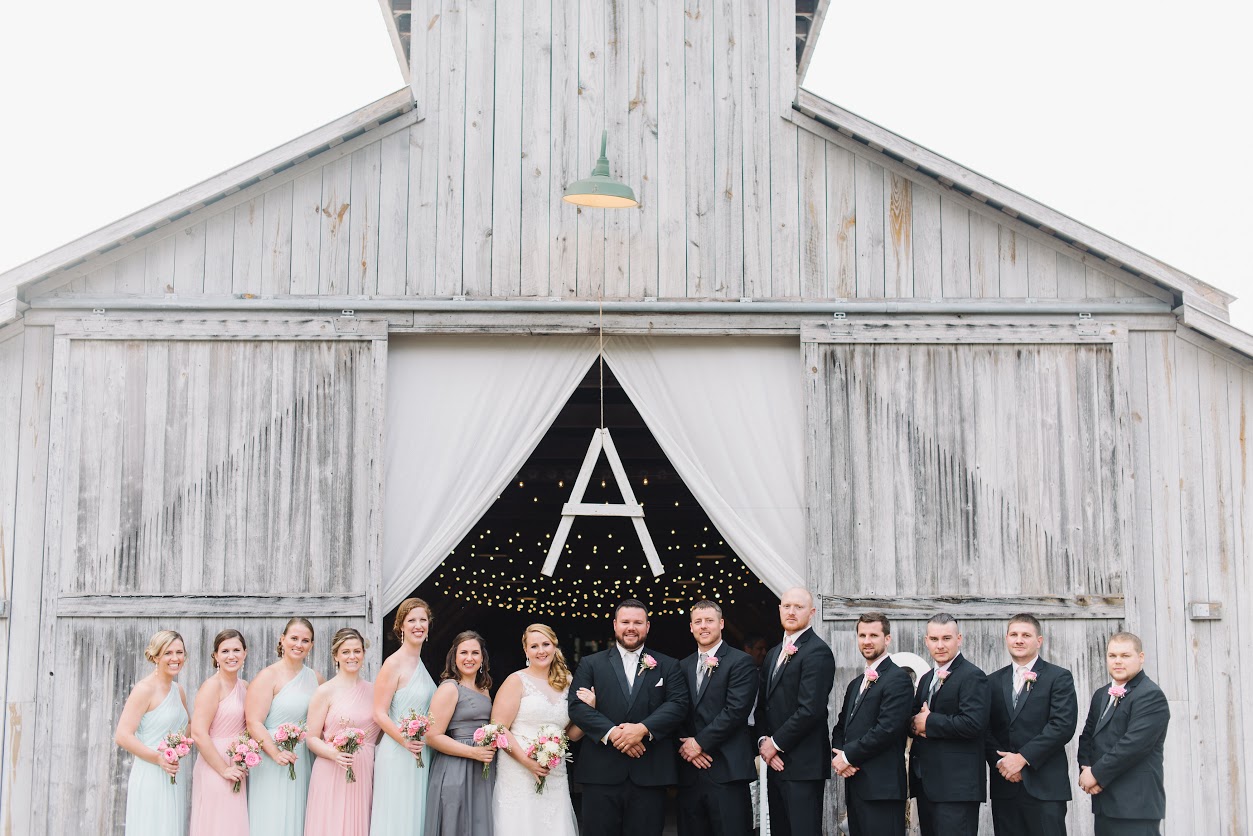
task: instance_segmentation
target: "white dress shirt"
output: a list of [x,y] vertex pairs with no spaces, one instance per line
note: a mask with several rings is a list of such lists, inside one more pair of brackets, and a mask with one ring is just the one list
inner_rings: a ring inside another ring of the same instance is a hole
[[1013,677],[1013,693],[1016,695],[1020,694],[1026,682],[1024,674],[1032,669],[1039,657],[1037,655],[1024,665],[1014,664]]

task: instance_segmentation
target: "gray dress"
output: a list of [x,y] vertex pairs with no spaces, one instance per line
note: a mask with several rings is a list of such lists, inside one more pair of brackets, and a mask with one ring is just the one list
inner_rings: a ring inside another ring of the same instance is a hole
[[[482,762],[462,757],[433,753],[429,777],[424,836],[492,836],[493,801],[492,796],[496,770],[494,764],[487,779],[482,778]],[[458,742],[473,746],[473,732],[490,721],[492,699],[457,683],[458,699],[445,733]]]

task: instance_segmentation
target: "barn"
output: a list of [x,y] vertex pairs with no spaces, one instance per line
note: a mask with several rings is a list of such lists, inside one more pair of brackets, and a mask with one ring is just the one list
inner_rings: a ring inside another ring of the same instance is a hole
[[[1082,696],[1104,680],[1103,638],[1124,627],[1145,637],[1148,669],[1172,701],[1167,763],[1168,833],[1247,833],[1253,814],[1244,722],[1253,670],[1239,663],[1241,624],[1253,610],[1247,420],[1253,405],[1253,338],[1228,324],[1230,295],[799,88],[828,1],[382,0],[407,88],[0,276],[0,660],[5,698],[0,786],[4,834],[121,833],[128,762],[110,736],[129,686],[146,672],[141,647],[158,626],[188,637],[188,693],[208,674],[206,644],[225,625],[246,631],[257,670],[287,615],[309,615],[322,638],[347,623],[368,631],[374,667],[384,653],[389,611],[415,590],[437,604],[437,642],[471,623],[515,641],[519,623],[557,622],[573,655],[604,645],[611,601],[628,592],[651,602],[658,639],[684,649],[684,603],[704,594],[725,602],[733,636],[773,631],[773,597],[798,582],[820,595],[820,629],[835,648],[841,683],[860,667],[849,625],[866,608],[891,613],[897,649],[923,653],[921,621],[941,609],[962,619],[966,655],[987,670],[1004,665],[1003,619],[1025,609],[1045,621],[1047,659],[1073,669]],[[658,556],[650,565],[632,517],[574,517],[566,544],[550,549],[566,504],[622,503],[616,471],[601,458],[575,496],[582,459],[606,427]],[[596,210],[562,202],[563,190],[595,165],[605,133],[612,175],[635,189],[637,208]],[[1084,796],[1071,803],[1071,833],[1092,832]],[[844,813],[833,781],[827,831],[836,834]],[[443,646],[426,654],[437,672]]]

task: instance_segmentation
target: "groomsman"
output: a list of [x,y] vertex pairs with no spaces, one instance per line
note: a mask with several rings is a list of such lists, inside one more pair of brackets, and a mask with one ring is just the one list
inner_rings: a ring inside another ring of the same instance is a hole
[[1167,699],[1160,687],[1143,672],[1144,654],[1141,639],[1130,632],[1118,632],[1109,639],[1106,656],[1107,666],[1112,682],[1095,690],[1078,746],[1079,786],[1092,797],[1096,836],[1141,836],[1160,833],[1160,822],[1165,816],[1164,747],[1170,715]]
[[[587,735],[574,766],[573,778],[583,785],[582,810],[584,832],[617,836],[660,836],[664,826],[665,788],[676,782],[675,733],[686,716],[689,703],[687,686],[676,660],[644,647],[649,627],[646,605],[638,600],[626,599],[616,606],[613,625],[616,642],[613,647],[584,658],[574,673],[568,700],[570,718]],[[595,709],[578,698],[577,692],[584,688],[595,691]]]
[[881,613],[872,612],[861,615],[856,625],[857,646],[866,664],[865,671],[848,684],[837,724],[832,731],[833,770],[845,779],[849,832],[851,836],[905,836],[905,809],[908,793],[904,752],[910,723],[913,686],[908,673],[893,663],[889,655],[891,636],[889,619]]
[[998,836],[1066,836],[1066,806],[1072,796],[1065,747],[1073,736],[1077,725],[1077,697],[1071,672],[1044,660],[1040,655],[1043,639],[1040,622],[1029,613],[1012,616],[1007,627],[1006,643],[1012,662],[988,677],[991,704],[990,730],[985,743],[994,827]]
[[759,754],[769,767],[768,794],[771,832],[776,836],[812,836],[821,832],[824,784],[831,774],[827,705],[834,678],[834,658],[830,648],[809,626],[816,611],[811,593],[802,588],[791,588],[783,594],[779,608],[784,640],[768,652],[761,672],[756,721]]
[[934,615],[926,624],[926,646],[937,667],[922,677],[915,697],[912,731],[916,738],[912,744],[910,762],[911,794],[917,798],[922,836],[977,836],[980,805],[986,795],[986,774],[984,760],[984,738],[989,722],[989,689],[985,673],[959,653],[962,637],[956,619],[948,613]]
[[758,674],[750,656],[722,641],[724,622],[720,605],[704,599],[690,607],[690,628],[697,644],[697,651],[679,663],[691,695],[691,704],[681,730],[679,776],[679,836],[752,836],[752,809],[749,783],[755,778],[753,737],[747,722],[757,690]]

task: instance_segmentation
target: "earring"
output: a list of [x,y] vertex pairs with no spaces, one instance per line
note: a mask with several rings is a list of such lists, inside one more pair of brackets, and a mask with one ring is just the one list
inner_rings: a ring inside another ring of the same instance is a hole
[[528,658],[525,662],[525,666],[530,668],[531,662]]

